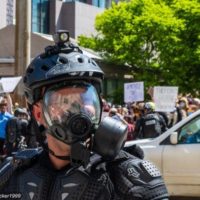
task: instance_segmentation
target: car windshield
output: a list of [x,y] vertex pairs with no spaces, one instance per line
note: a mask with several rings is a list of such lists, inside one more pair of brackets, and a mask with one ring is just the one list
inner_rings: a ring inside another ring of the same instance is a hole
[[197,118],[196,118],[181,128],[180,133],[179,131],[179,135],[178,142],[182,144],[187,143],[187,144],[190,143],[200,143],[200,117],[199,117]]

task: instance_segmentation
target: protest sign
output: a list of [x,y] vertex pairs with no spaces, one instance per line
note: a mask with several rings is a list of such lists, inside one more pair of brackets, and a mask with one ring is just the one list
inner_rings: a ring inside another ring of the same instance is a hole
[[0,94],[4,93],[3,85],[0,81]]
[[158,86],[154,87],[153,97],[155,104],[155,111],[164,112],[170,112],[174,110],[177,97],[178,93],[178,87],[166,86]]
[[22,77],[20,76],[18,77],[11,77],[1,78],[0,81],[1,86],[2,84],[2,89],[3,89],[2,91],[0,87],[0,93],[8,93],[13,92],[18,84]]
[[130,83],[125,83],[124,86],[124,102],[126,103],[130,103],[140,101],[144,101],[144,83],[142,82],[134,82]]

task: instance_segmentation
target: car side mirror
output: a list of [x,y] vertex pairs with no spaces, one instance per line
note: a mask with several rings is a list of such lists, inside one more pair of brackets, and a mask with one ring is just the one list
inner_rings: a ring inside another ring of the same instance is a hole
[[170,136],[170,143],[174,145],[176,145],[178,142],[178,133],[177,132],[173,132]]

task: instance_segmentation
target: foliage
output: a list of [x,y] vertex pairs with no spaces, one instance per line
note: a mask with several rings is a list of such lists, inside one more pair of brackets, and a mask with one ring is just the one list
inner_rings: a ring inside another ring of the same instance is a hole
[[98,34],[89,38],[81,36],[79,41],[81,45],[88,47],[100,52],[103,57],[108,60],[117,63],[130,65],[136,81],[141,80],[145,81],[146,86],[151,85],[170,85],[179,86],[181,92],[189,92],[193,93],[200,89],[200,84],[199,77],[200,71],[198,68],[200,64],[200,1],[198,0],[132,0],[121,2],[117,4],[112,4],[111,8],[105,10],[102,14],[97,16],[96,21],[96,29]]
[[123,87],[118,87],[120,88],[117,88],[113,91],[111,95],[110,95],[106,97],[112,99],[112,103],[115,104],[119,105],[123,105],[124,102],[123,101],[124,98],[123,93]]

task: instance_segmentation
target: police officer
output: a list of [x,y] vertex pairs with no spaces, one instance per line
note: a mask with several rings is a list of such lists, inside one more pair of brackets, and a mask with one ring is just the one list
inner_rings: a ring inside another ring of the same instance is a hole
[[155,111],[155,106],[153,102],[146,102],[144,105],[144,115],[136,121],[136,124],[134,132],[136,136],[136,138],[142,138],[140,139],[147,138],[154,138],[160,135],[165,131],[167,130],[167,126],[163,116],[156,112]]
[[101,122],[101,113],[102,109],[100,97],[102,79],[104,74],[95,61],[82,54],[81,50],[77,47],[73,46],[67,39],[69,34],[64,31],[59,31],[55,37],[57,42],[56,45],[46,48],[45,53],[38,56],[32,61],[28,68],[24,77],[25,93],[32,114],[31,118],[37,121],[36,125],[45,127],[46,141],[42,148],[25,150],[18,153],[13,158],[9,158],[2,164],[0,172],[0,194],[14,194],[23,200],[34,199],[48,200],[62,199],[70,200],[74,199],[87,200],[109,200],[113,199],[142,200],[151,200],[168,199],[168,194],[164,183],[160,173],[152,163],[142,160],[121,150],[125,140],[127,132],[127,127],[125,124],[108,117]]
[[11,153],[24,148],[27,146],[26,139],[30,134],[27,135],[28,130],[28,113],[25,109],[21,108],[17,108],[14,113],[14,117],[8,120],[8,121],[6,125],[6,131],[5,148],[5,153],[8,155],[10,155],[13,154]]

